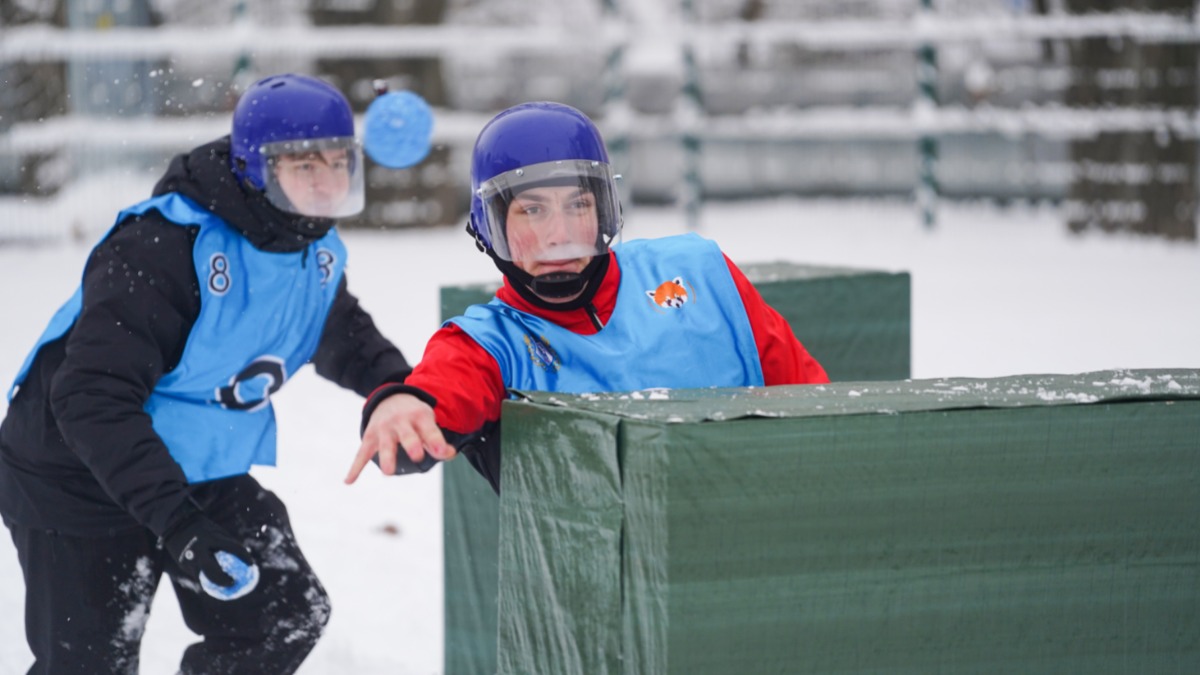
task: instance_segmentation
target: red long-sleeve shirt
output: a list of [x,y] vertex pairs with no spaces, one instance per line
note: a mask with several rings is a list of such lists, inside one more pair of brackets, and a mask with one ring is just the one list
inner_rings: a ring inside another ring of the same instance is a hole
[[[502,402],[507,396],[499,365],[490,354],[458,326],[447,325],[436,332],[427,345],[423,357],[405,383],[423,390],[438,400],[435,410],[438,425],[451,432],[471,435],[489,422],[499,419]],[[725,256],[726,262],[744,304],[756,344],[766,385],[803,384],[821,384],[829,381],[824,370],[795,337],[785,319],[765,302],[758,292],[736,265]],[[528,303],[506,280],[496,297],[517,309],[540,317],[579,334],[593,334],[597,331],[584,308],[566,311],[545,310]],[[592,303],[602,323],[607,323],[615,306],[620,278],[620,272],[616,256],[610,252],[610,264]]]

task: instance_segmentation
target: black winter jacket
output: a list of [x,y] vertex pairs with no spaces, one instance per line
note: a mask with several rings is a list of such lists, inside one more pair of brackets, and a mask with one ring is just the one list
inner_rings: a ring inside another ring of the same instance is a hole
[[[42,346],[0,427],[0,513],[7,522],[88,537],[144,526],[160,535],[179,518],[189,490],[184,474],[154,430],[143,406],[159,379],[178,364],[200,308],[200,294],[191,252],[198,228],[168,223],[156,210],[123,222],[91,253],[83,277],[83,307],[75,326],[62,338]],[[229,141],[226,137],[175,158],[153,193],[179,192],[232,224],[259,249],[295,255],[296,265],[313,264],[308,246],[327,233],[333,221],[295,217],[274,208],[260,195],[242,190],[228,167]],[[412,369],[398,349],[382,335],[347,287],[344,274],[313,361],[318,374],[364,396],[384,382],[402,381]]]

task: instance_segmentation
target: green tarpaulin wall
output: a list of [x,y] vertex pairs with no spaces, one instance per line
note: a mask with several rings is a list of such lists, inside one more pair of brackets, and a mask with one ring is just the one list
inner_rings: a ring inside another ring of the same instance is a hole
[[832,381],[866,381],[906,379],[911,376],[911,285],[909,274],[827,267],[807,266],[785,263],[747,265],[743,270],[766,301],[787,319],[796,335],[810,352],[825,368]]
[[[498,499],[488,483],[463,459],[443,464],[444,594],[444,675],[490,675],[496,672],[498,566]],[[475,286],[447,287],[441,288],[441,309],[443,320],[461,314],[469,305],[486,303],[494,293],[497,286]]]
[[[788,320],[793,330],[834,381],[906,379],[910,375],[910,281],[909,274],[779,263],[748,264],[742,268],[764,298]],[[445,675],[476,675],[496,673],[498,502],[490,487],[463,460],[444,465],[443,482],[445,548]],[[441,288],[441,311],[443,319],[462,313],[468,305],[486,303],[494,295],[495,283]]]
[[1077,375],[837,384],[825,386],[574,396],[540,393],[505,403],[503,494],[500,505],[499,672],[506,675],[805,673],[1200,673],[1200,370],[1104,372]]

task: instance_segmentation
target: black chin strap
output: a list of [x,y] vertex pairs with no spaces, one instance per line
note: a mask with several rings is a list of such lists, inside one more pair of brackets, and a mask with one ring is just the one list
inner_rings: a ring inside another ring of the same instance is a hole
[[[577,309],[587,306],[594,296],[599,286],[598,281],[604,277],[608,267],[610,255],[606,253],[594,256],[580,273],[569,273],[557,272],[534,277],[511,262],[498,258],[490,248],[486,251],[500,271],[512,281],[514,288],[522,298],[542,309],[563,311]],[[569,297],[578,293],[579,296],[567,302],[550,302],[545,298],[558,298]]]
[[570,272],[557,272],[535,276],[526,284],[534,293],[542,297],[554,299],[571,297],[581,292],[586,284],[586,280],[582,274]]

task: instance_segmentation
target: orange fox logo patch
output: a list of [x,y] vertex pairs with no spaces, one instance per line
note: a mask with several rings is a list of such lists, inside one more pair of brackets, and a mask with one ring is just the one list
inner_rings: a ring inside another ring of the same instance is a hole
[[690,284],[686,287],[682,277],[677,277],[672,280],[664,282],[655,289],[646,291],[647,296],[657,308],[672,309],[678,309],[690,300],[694,292],[689,294]]

